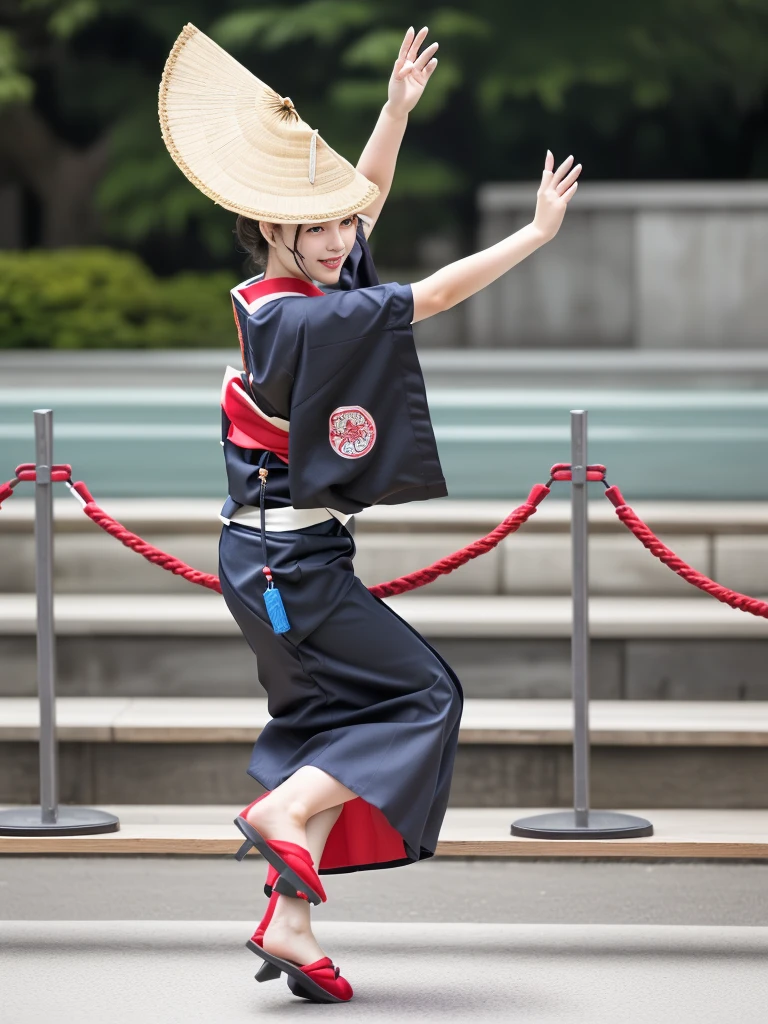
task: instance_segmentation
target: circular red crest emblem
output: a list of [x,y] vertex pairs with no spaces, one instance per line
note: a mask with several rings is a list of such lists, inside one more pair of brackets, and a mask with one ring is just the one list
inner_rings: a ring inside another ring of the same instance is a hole
[[354,459],[364,456],[372,449],[376,439],[376,427],[372,416],[360,406],[338,407],[330,416],[329,425],[329,439],[332,447],[341,457]]

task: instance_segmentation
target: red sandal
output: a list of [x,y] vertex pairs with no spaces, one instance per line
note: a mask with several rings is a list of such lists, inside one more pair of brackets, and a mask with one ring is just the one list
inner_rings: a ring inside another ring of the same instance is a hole
[[253,936],[247,941],[246,946],[262,958],[264,962],[255,976],[257,981],[262,982],[279,978],[282,972],[286,972],[288,985],[293,994],[311,1001],[325,1002],[346,1001],[351,998],[353,991],[346,979],[339,977],[339,970],[327,956],[309,965],[299,965],[296,961],[285,960],[268,953],[263,948],[264,935],[273,915],[279,893],[271,886],[278,876],[277,870],[270,865],[264,891],[269,888],[271,893],[267,909]]
[[305,848],[295,843],[278,840],[266,840],[246,819],[247,812],[268,793],[264,794],[244,809],[234,822],[246,838],[235,856],[237,860],[242,860],[252,847],[256,847],[275,870],[277,875],[270,885],[270,896],[272,888],[281,894],[308,899],[310,903],[317,904],[328,901],[320,878],[315,870],[311,853]]
[[247,946],[265,961],[255,976],[257,981],[261,982],[277,978],[284,972],[287,976],[288,986],[295,995],[317,1002],[331,1002],[348,1001],[353,995],[352,987],[346,979],[340,976],[340,969],[334,965],[330,957],[323,957],[310,964],[300,965],[295,961],[278,957],[266,951],[260,944],[249,940]]

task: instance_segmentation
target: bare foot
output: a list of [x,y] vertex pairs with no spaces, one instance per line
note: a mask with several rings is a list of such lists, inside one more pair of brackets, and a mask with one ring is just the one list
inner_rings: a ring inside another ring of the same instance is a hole
[[263,948],[268,952],[274,955],[294,962],[301,966],[314,962],[326,955],[317,942],[309,926],[298,927],[290,922],[273,919],[269,924],[263,937]]
[[287,805],[271,793],[267,797],[257,802],[247,814],[247,821],[265,838],[293,842],[307,849],[306,818],[301,807],[294,803]]

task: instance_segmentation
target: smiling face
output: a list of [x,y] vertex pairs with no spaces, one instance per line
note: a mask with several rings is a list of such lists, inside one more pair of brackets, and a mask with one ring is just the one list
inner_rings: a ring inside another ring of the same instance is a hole
[[[358,218],[353,214],[346,217],[319,223],[301,225],[295,247],[304,258],[298,257],[298,264],[304,268],[306,275],[322,284],[334,284],[338,282],[341,266],[354,245]],[[307,280],[298,267],[292,251],[296,234],[296,226],[288,224],[271,224],[260,221],[260,228],[270,247],[265,277],[291,276]]]

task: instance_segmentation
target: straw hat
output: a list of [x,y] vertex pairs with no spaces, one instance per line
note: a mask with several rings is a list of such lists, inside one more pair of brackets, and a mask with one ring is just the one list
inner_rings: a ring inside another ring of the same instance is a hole
[[279,223],[307,223],[335,219],[366,208],[379,194],[379,188],[333,149],[299,115],[289,97],[281,97],[192,24],[187,24],[179,35],[166,62],[159,90],[159,116],[163,139],[176,164],[196,187],[224,208],[253,219]]

